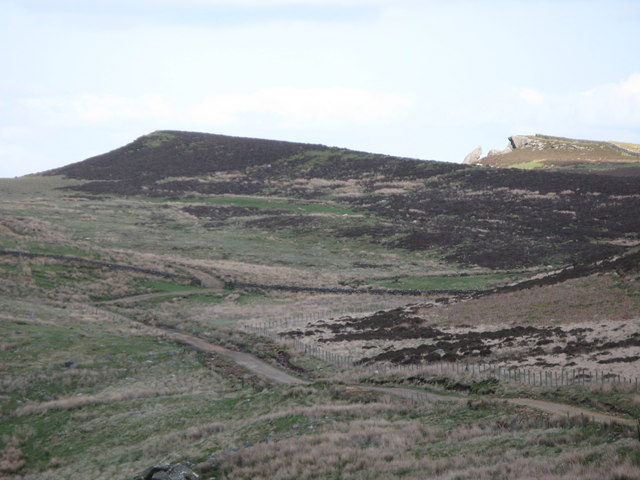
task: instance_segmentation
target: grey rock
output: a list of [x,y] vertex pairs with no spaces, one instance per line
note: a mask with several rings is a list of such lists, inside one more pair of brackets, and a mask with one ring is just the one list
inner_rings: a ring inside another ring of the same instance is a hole
[[478,146],[468,154],[465,157],[463,163],[469,165],[477,164],[482,154],[482,147]]
[[136,476],[134,480],[196,480],[200,477],[192,470],[192,465],[188,462],[184,462],[172,465],[158,465],[150,467],[144,471],[141,475]]
[[493,149],[489,151],[487,156],[494,156],[503,155],[509,153],[513,151],[513,149],[510,145],[506,145],[508,146],[503,149]]
[[509,137],[509,141],[513,149],[517,149],[525,147],[531,143],[531,139],[529,137],[525,136],[518,135],[514,135],[514,136]]

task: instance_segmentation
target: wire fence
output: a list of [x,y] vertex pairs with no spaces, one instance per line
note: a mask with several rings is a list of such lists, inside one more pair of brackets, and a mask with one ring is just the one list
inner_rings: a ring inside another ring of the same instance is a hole
[[[639,377],[632,377],[595,369],[579,368],[561,369],[520,367],[497,362],[443,361],[402,365],[385,362],[363,364],[358,355],[344,355],[333,352],[304,337],[293,337],[281,334],[277,329],[296,327],[311,321],[317,321],[347,315],[370,313],[375,310],[374,305],[360,311],[342,309],[305,313],[294,317],[257,323],[242,322],[237,325],[246,332],[269,338],[278,343],[300,352],[313,356],[341,370],[358,375],[409,377],[413,375],[444,375],[482,380],[492,378],[503,382],[548,387],[582,386],[594,388],[614,387],[625,391],[640,392]],[[106,315],[116,320],[127,322],[127,318],[106,310],[85,306],[84,312]]]
[[315,357],[342,370],[351,371],[358,374],[387,376],[394,375],[403,377],[420,374],[437,375],[462,376],[479,380],[493,378],[499,381],[533,386],[556,387],[573,386],[578,385],[597,388],[615,387],[624,390],[640,392],[639,378],[622,375],[608,371],[584,368],[567,368],[519,367],[502,362],[444,361],[399,365],[387,362],[379,362],[363,364],[360,357],[356,355],[343,355],[322,347],[314,341],[307,338],[303,332],[299,332],[297,337],[292,337],[290,332],[284,336],[282,329],[304,326],[310,321],[318,321],[349,314],[359,314],[371,312],[370,308],[367,312],[356,312],[348,310],[317,312],[307,313],[294,317],[257,323],[244,322],[239,325],[245,331],[261,336],[267,337],[278,343],[285,345],[295,350]]

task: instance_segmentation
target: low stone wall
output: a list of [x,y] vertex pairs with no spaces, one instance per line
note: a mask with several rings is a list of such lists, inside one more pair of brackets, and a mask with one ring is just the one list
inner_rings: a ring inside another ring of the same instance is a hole
[[58,260],[64,262],[72,262],[81,263],[92,266],[114,270],[130,271],[172,279],[188,280],[195,285],[200,285],[200,280],[192,276],[182,275],[169,272],[111,263],[98,261],[77,257],[53,254],[43,254],[28,252],[5,250],[0,250],[0,255],[29,258],[44,258]]

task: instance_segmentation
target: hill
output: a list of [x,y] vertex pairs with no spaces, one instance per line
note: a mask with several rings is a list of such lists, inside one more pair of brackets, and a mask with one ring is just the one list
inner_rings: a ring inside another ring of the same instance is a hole
[[640,450],[636,427],[640,412],[637,366],[640,359],[640,259],[637,178],[581,172],[480,167],[393,157],[324,146],[160,130],[119,149],[42,175],[0,180],[0,477],[15,480],[187,478],[192,469],[203,479],[433,478],[494,479],[640,478]]
[[69,188],[96,195],[111,194],[148,197],[187,203],[181,210],[201,219],[208,229],[217,229],[241,222],[245,227],[312,237],[321,233],[337,242],[353,239],[388,249],[421,252],[448,263],[497,269],[538,268],[549,265],[560,265],[622,251],[625,245],[639,240],[640,219],[634,214],[640,203],[640,187],[634,178],[513,170],[498,171],[432,161],[420,161],[319,146],[178,132],[156,132],[115,151],[49,173],[87,182]]
[[495,167],[507,167],[525,169],[547,169],[597,173],[612,176],[640,176],[640,145],[620,142],[610,142],[574,139],[537,134],[533,136],[526,136],[520,135],[509,137],[509,142],[506,148],[502,150],[492,150],[484,157],[474,161],[475,164]]

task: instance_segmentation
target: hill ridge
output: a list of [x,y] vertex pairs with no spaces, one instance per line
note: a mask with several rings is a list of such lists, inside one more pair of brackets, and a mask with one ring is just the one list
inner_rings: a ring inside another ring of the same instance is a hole
[[533,135],[513,135],[509,137],[507,146],[503,149],[490,150],[486,156],[482,157],[481,147],[477,148],[465,158],[465,163],[470,165],[509,168],[566,170],[578,173],[593,173],[612,176],[640,176],[640,145],[620,142],[579,139],[541,134]]
[[538,134],[533,135],[537,138],[552,140],[557,140],[582,143],[587,143],[599,145],[604,145],[630,155],[633,156],[640,157],[640,152],[628,149],[621,146],[611,141],[605,141],[582,139],[576,139],[567,137],[546,135],[547,134]]
[[132,142],[109,152],[59,168],[45,172],[44,175],[64,175],[70,178],[93,180],[123,180],[134,179],[157,180],[161,178],[182,175],[195,175],[265,164],[285,156],[290,156],[307,149],[323,150],[331,148],[323,145],[319,145],[195,132],[167,130],[158,130],[142,136]]

